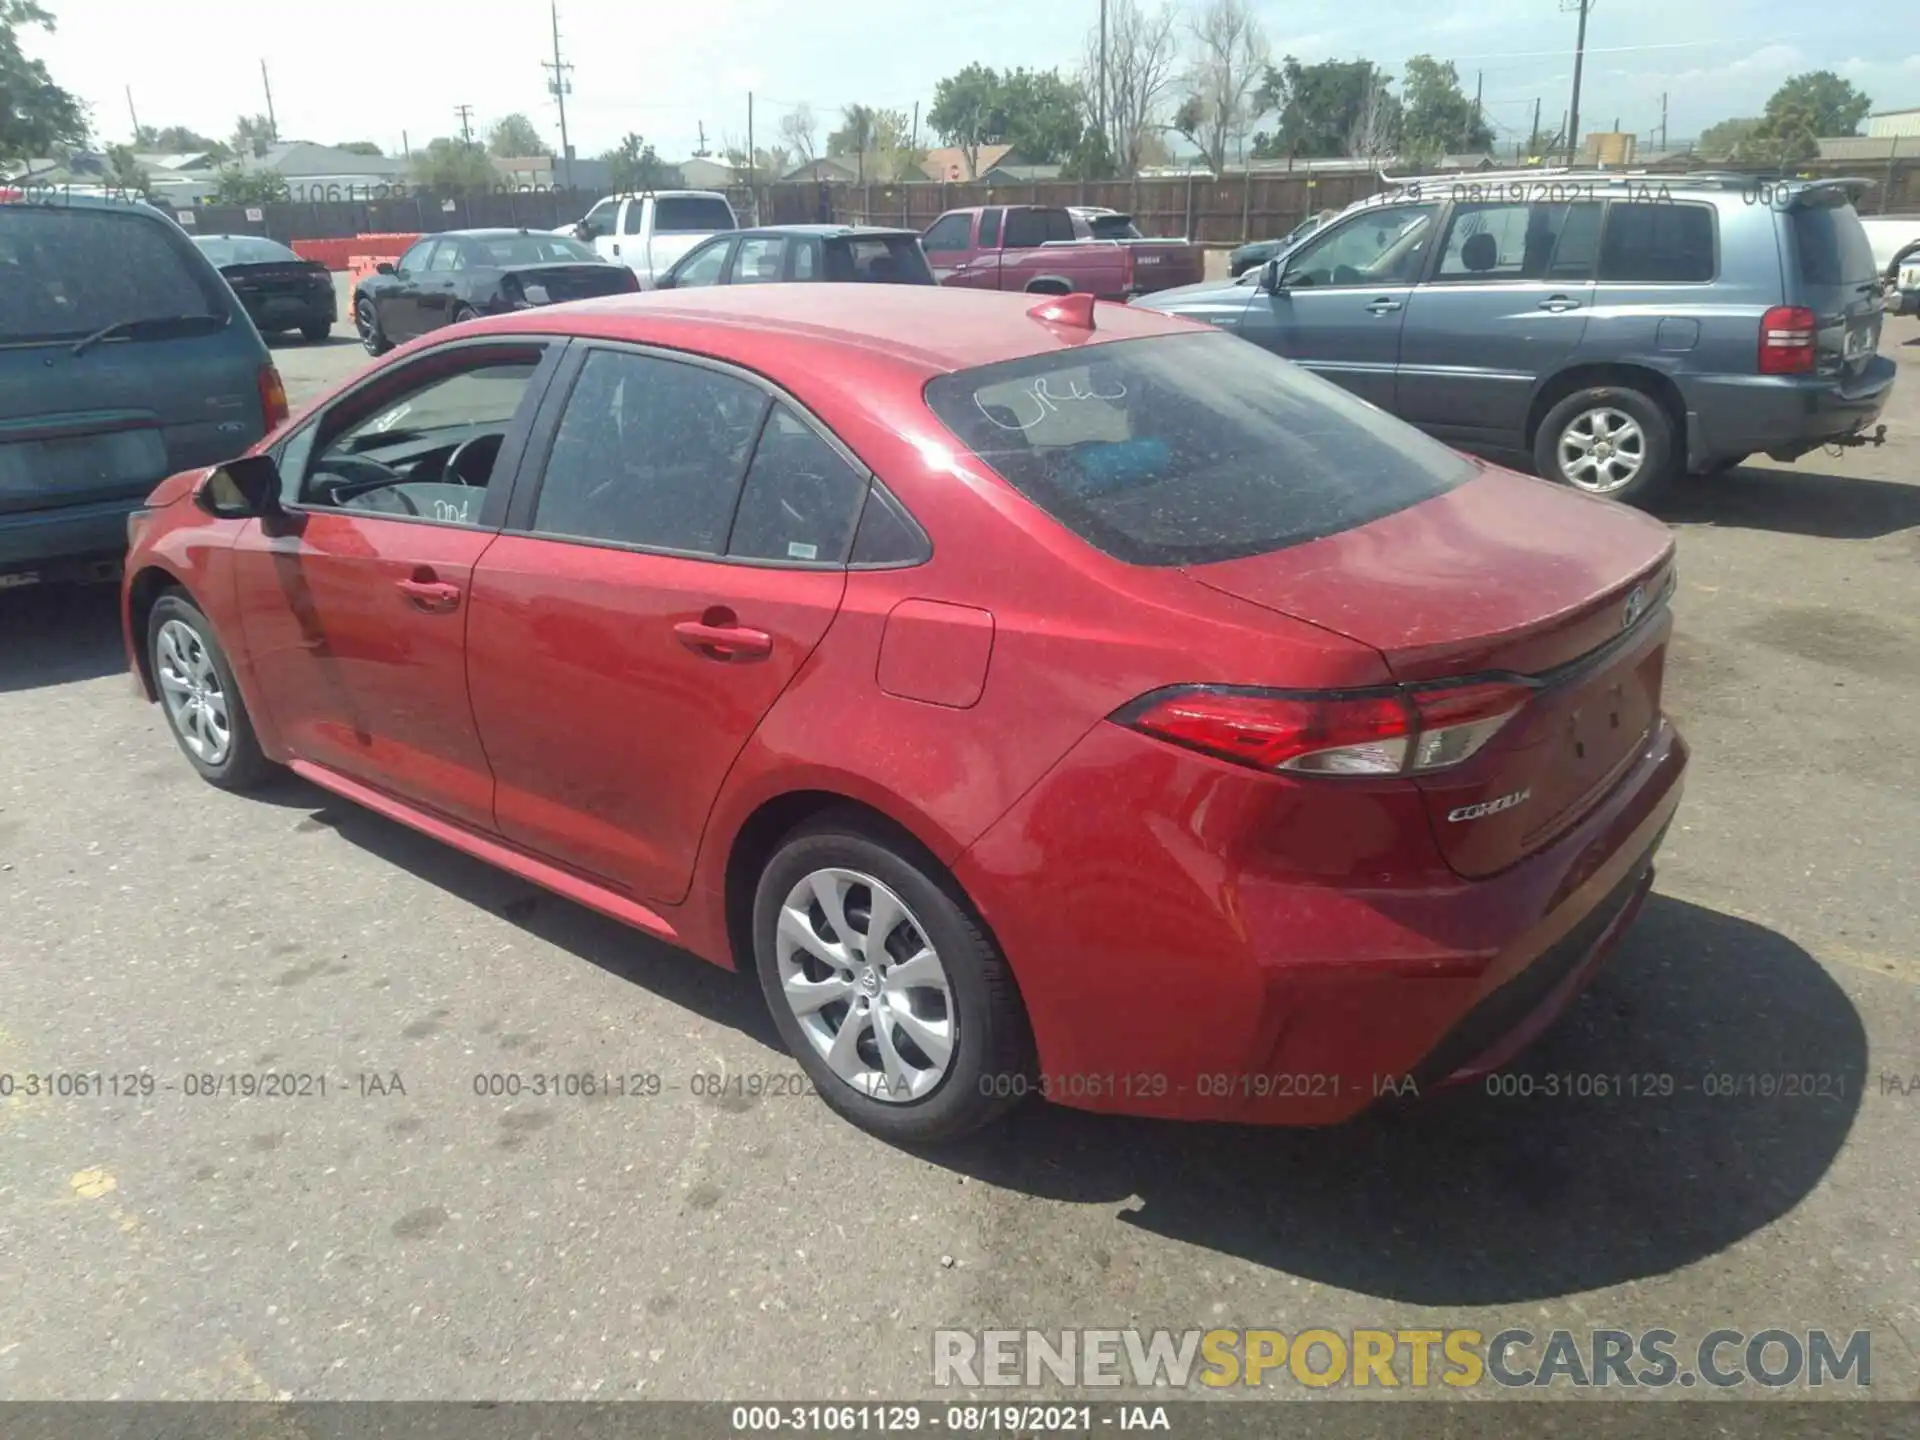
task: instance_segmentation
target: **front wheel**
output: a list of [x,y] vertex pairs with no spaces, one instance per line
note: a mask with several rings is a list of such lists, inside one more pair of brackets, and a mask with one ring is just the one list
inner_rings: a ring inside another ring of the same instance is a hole
[[384,333],[376,307],[371,297],[363,295],[356,300],[354,307],[354,316],[356,331],[365,349],[370,355],[379,356],[393,348],[392,343]]
[[451,323],[458,325],[478,318],[478,312],[471,306],[462,304],[455,309]]
[[1595,495],[1636,505],[1644,504],[1667,486],[1676,470],[1672,426],[1660,405],[1642,392],[1626,388],[1605,386],[1582,389],[1562,399],[1544,418],[1535,438],[1534,455],[1538,472],[1543,478]]
[[223,789],[242,790],[254,786],[271,774],[274,768],[261,751],[229,663],[205,614],[182,592],[162,595],[149,616],[148,641],[151,670],[170,728],[187,759],[204,779]]
[[953,1139],[991,1122],[1025,1093],[1032,1045],[1023,1006],[1009,967],[938,863],[855,813],[825,815],[789,836],[766,866],[756,889],[752,945],[761,985],[780,1035],[830,1107],[860,1127],[890,1142],[927,1143]]

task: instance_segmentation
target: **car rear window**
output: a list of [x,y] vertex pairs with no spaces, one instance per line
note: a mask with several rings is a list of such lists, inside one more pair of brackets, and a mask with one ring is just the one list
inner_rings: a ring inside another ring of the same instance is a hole
[[1109,215],[1097,215],[1086,217],[1091,237],[1097,239],[1138,239],[1145,238],[1131,216],[1119,214]]
[[1855,209],[1849,204],[1795,208],[1790,211],[1799,277],[1804,284],[1823,286],[1856,285],[1872,281],[1876,272],[1871,245]]
[[1007,210],[1004,227],[1003,248],[1029,248],[1053,241],[1070,241],[1076,238],[1070,214],[1065,209],[1028,208]]
[[194,242],[212,264],[218,267],[236,265],[300,263],[302,258],[287,246],[267,238],[250,236],[230,237],[200,238]]
[[218,279],[184,236],[168,234],[168,223],[137,212],[26,205],[0,205],[0,344],[78,338],[118,322],[180,316],[227,319],[228,307],[220,300]]
[[656,233],[710,233],[734,230],[736,226],[734,217],[726,201],[716,197],[686,196],[665,196],[655,200],[654,227]]
[[846,282],[935,283],[917,236],[858,237],[831,241],[826,246],[826,280]]
[[469,244],[477,247],[487,264],[501,266],[577,262],[598,262],[600,257],[592,247],[565,236],[529,234],[503,236],[469,237]]
[[1711,280],[1716,272],[1713,211],[1706,205],[1665,201],[1614,201],[1609,207],[1601,246],[1598,278],[1602,281],[1651,282],[1703,282]]
[[1157,567],[1206,563],[1272,551],[1357,527],[1447,491],[1474,475],[1473,462],[1299,367],[1225,334],[1159,337],[1079,347],[936,377],[925,390],[929,406],[962,443],[1041,509],[1103,552],[1130,563]]

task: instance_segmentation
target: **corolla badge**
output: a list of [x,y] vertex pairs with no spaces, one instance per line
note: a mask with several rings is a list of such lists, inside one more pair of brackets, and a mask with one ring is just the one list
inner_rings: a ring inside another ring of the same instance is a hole
[[1523,789],[1489,801],[1454,809],[1448,813],[1447,820],[1454,823],[1478,819],[1514,808],[1530,798],[1530,789]]
[[1630,593],[1625,603],[1622,620],[1622,630],[1631,629],[1645,611],[1647,602],[1644,587],[1636,586]]

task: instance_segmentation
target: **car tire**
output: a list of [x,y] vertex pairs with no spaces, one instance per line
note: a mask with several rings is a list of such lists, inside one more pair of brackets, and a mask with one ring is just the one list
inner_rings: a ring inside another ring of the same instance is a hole
[[[954,1139],[992,1122],[1027,1093],[1034,1045],[1012,971],[951,877],[930,854],[858,811],[831,811],[786,836],[762,871],[754,896],[752,948],[762,990],[781,1037],[829,1106],[854,1124],[889,1142],[920,1145]],[[877,906],[898,917],[888,928],[881,961],[869,961],[866,950]],[[790,998],[788,986],[816,985],[840,998]],[[834,906],[857,941],[848,943],[829,915],[829,898]],[[799,940],[798,922],[809,926],[811,940]]]
[[1672,426],[1662,406],[1642,392],[1628,387],[1600,386],[1581,389],[1560,400],[1543,418],[1534,441],[1535,468],[1541,477],[1591,494],[1638,506],[1656,497],[1671,481],[1677,468]]
[[301,326],[300,333],[305,341],[311,344],[323,342],[330,337],[332,327],[330,323],[316,322]]
[[385,334],[378,317],[377,308],[370,297],[363,295],[355,299],[354,314],[356,330],[363,346],[370,355],[379,356],[393,349],[393,344]]
[[181,590],[164,594],[155,604],[147,622],[147,643],[150,667],[168,725],[183,753],[203,779],[222,789],[237,791],[255,787],[277,769],[262,753],[229,662],[206,616]]
[[479,318],[479,313],[472,306],[463,304],[454,309],[451,324],[462,324]]
[[1738,468],[1752,458],[1750,452],[1742,454],[1718,458],[1708,463],[1699,473],[1704,476],[1720,475]]

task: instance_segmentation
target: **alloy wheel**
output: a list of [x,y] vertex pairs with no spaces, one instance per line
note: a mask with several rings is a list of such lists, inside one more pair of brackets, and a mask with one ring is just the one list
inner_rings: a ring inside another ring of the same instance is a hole
[[373,306],[370,300],[363,298],[354,306],[354,320],[357,333],[364,347],[371,351],[378,345],[378,328]]
[[1638,421],[1624,411],[1610,407],[1599,407],[1574,415],[1560,435],[1555,452],[1561,474],[1569,484],[1593,494],[1611,494],[1629,486],[1647,464],[1646,437]]
[[155,673],[171,724],[191,753],[209,767],[224,763],[232,746],[232,724],[227,697],[205,640],[193,627],[178,619],[169,619],[160,627],[155,644]]
[[947,972],[925,929],[899,895],[873,876],[847,869],[829,868],[811,872],[792,887],[781,907],[775,934],[777,969],[781,991],[808,1042],[842,1081],[869,1098],[894,1103],[916,1101],[936,1089],[951,1067],[958,1040],[955,1002]]

